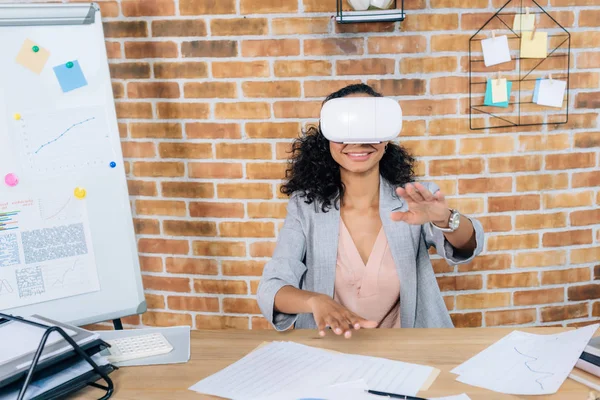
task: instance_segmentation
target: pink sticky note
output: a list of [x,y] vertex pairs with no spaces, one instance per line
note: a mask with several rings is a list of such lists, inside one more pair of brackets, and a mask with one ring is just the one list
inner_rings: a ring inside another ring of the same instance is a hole
[[17,176],[13,173],[10,173],[5,176],[5,181],[6,185],[13,187],[17,185],[19,181]]

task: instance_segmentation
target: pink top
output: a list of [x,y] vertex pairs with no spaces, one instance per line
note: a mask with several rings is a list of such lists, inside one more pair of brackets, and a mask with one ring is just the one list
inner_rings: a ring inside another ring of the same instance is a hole
[[377,321],[380,328],[400,328],[399,314],[400,282],[383,227],[380,230],[366,265],[364,263],[345,224],[340,218],[340,233],[337,258],[334,299],[352,312],[368,320]]

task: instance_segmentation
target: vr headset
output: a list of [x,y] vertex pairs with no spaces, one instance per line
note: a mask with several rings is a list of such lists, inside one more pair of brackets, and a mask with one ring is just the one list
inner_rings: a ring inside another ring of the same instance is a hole
[[382,97],[344,97],[326,101],[322,108],[320,115],[320,127],[323,134],[329,141],[341,143],[378,143],[395,139],[400,134],[402,127],[402,111],[398,102],[390,98]]

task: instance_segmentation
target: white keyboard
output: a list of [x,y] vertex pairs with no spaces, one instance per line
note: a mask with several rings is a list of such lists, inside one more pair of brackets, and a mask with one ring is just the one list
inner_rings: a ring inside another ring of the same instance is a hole
[[168,353],[172,351],[173,347],[161,333],[148,334],[128,337],[110,340],[105,341],[112,346],[107,350],[110,354],[106,356],[109,362],[120,362]]

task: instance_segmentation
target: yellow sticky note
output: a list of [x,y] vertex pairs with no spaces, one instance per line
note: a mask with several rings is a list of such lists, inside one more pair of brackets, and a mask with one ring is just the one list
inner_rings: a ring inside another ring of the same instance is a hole
[[50,55],[50,52],[29,39],[26,39],[23,44],[17,56],[15,61],[26,68],[39,75],[42,71]]
[[505,77],[500,79],[496,79],[491,81],[492,91],[492,102],[495,103],[507,102],[507,83]]
[[516,14],[513,23],[513,29],[515,32],[524,31],[532,31],[534,27],[535,21],[535,14]]
[[548,37],[547,32],[536,32],[534,38],[532,39],[533,32],[522,32],[521,39],[521,51],[520,58],[547,58]]

